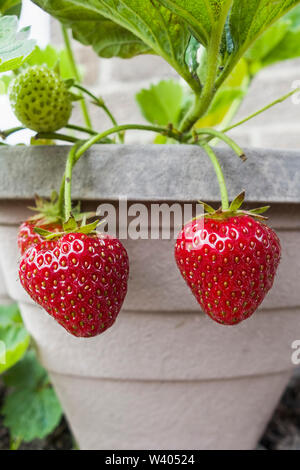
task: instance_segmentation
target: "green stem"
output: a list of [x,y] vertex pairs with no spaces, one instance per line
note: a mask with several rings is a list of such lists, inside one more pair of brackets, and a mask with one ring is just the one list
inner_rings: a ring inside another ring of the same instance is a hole
[[[69,37],[68,32],[65,26],[62,25],[62,33],[65,45],[73,74],[75,78],[79,83],[81,82],[81,78],[78,70],[72,49],[71,44]],[[80,103],[85,123],[88,128],[92,129],[92,125],[86,103],[82,95],[82,100],[80,100]]]
[[205,150],[211,161],[214,167],[215,171],[218,181],[220,189],[222,205],[222,210],[224,211],[228,210],[229,206],[228,194],[227,190],[224,176],[220,164],[216,155],[213,150],[208,144],[204,143],[199,143],[200,146]]
[[18,450],[23,441],[24,440],[20,437],[19,437],[12,439],[10,445],[10,450]]
[[227,136],[222,132],[209,128],[203,128],[201,129],[197,129],[195,132],[196,135],[209,135],[217,138],[223,141],[230,147],[244,162],[246,159],[244,152],[239,145],[235,142],[231,138]]
[[[116,126],[101,133],[95,136],[94,136],[83,144],[76,153],[74,163],[75,164],[84,153],[92,146],[108,136],[117,133],[128,130],[139,130],[155,132],[163,135],[167,135],[167,136],[177,140],[177,141],[182,142],[183,140],[183,135],[178,131],[174,129],[170,129],[162,127],[153,126],[147,125],[130,124],[124,125]],[[190,136],[186,136],[186,140],[187,138]]]
[[68,124],[64,127],[71,130],[75,130],[80,132],[85,133],[92,135],[97,135],[97,132],[91,129],[76,125],[70,124]]
[[63,219],[64,221],[65,217],[64,201],[65,187],[65,175],[64,173],[63,178],[61,184],[59,195],[58,205],[59,209],[59,214]]
[[215,85],[218,67],[218,62],[220,46],[223,30],[223,24],[220,23],[220,27],[212,33],[210,42],[207,48],[207,73],[203,90],[201,94],[196,96],[194,106],[188,113],[183,120],[180,126],[180,132],[188,132],[194,125],[207,111],[211,103],[217,89]]
[[[94,135],[98,135],[98,132],[93,130],[88,129],[80,126],[69,124],[64,127],[71,130],[74,130],[94,136]],[[106,138],[108,139],[102,139],[104,140],[100,143],[112,144],[116,142],[112,139]]]
[[19,126],[17,127],[12,128],[2,131],[0,131],[0,136],[4,141],[8,136],[12,135],[12,134],[26,129],[27,128]]
[[274,101],[261,109],[242,120],[237,123],[222,130],[221,132],[227,132],[237,127],[254,118],[277,104],[281,103],[287,99],[291,96],[300,91],[300,88],[296,88],[296,89],[286,94],[280,98]]
[[[106,105],[102,98],[99,98],[87,89],[81,85],[79,84],[74,84],[73,86],[81,91],[85,93],[92,98],[94,103],[101,108],[102,108],[109,118],[114,126],[117,126],[118,124],[115,118],[109,109]],[[124,143],[124,139],[123,135],[119,135],[120,141],[122,143]]]
[[71,194],[72,172],[75,161],[75,156],[78,146],[79,145],[74,145],[76,146],[73,146],[68,155],[65,172],[63,184],[64,184],[64,217],[66,222],[68,221],[71,215],[72,205]]
[[52,140],[57,140],[69,142],[74,143],[78,142],[79,140],[78,138],[63,134],[59,133],[50,133],[52,132],[46,133],[42,132],[37,134],[36,134],[34,138],[37,140],[39,139]]

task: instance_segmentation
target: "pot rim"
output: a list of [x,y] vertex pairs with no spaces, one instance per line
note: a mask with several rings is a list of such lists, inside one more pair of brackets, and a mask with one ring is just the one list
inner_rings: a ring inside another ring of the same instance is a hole
[[[74,199],[89,200],[118,200],[121,195],[131,201],[174,201],[188,202],[200,199],[213,202],[220,200],[219,190],[216,177],[210,161],[202,148],[189,145],[156,145],[152,144],[138,145],[129,144],[121,145],[95,145],[77,164],[74,170],[72,193]],[[248,159],[244,164],[230,149],[218,147],[216,151],[224,171],[231,199],[244,189],[246,190],[246,201],[253,202],[300,203],[300,151],[251,148],[244,149]],[[33,199],[36,193],[43,197],[49,197],[53,189],[58,190],[63,173],[67,154],[70,146],[52,146],[10,147],[0,149],[0,200]]]

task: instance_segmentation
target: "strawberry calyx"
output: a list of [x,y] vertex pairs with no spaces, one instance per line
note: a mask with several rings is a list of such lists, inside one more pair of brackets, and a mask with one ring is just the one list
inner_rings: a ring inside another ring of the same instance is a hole
[[75,217],[71,216],[68,221],[62,224],[63,231],[56,231],[52,232],[40,227],[34,227],[34,231],[46,240],[52,240],[58,238],[60,238],[65,235],[69,233],[80,233],[88,235],[97,234],[96,230],[97,226],[102,223],[97,220],[89,224],[86,224],[86,217],[83,218],[81,226],[78,224],[78,220],[75,219]]
[[[49,200],[41,197],[35,194],[35,207],[28,207],[33,211],[37,212],[36,214],[28,219],[29,221],[39,225],[44,226],[55,224],[63,225],[65,219],[64,215],[63,210],[60,203],[59,196],[55,191],[53,191]],[[80,203],[77,203],[72,209],[72,216],[75,221],[79,222],[95,216],[95,212],[81,212]]]
[[234,217],[247,215],[259,220],[263,221],[269,219],[263,215],[271,206],[265,206],[248,210],[242,210],[241,207],[244,202],[245,198],[245,191],[242,191],[231,203],[228,209],[225,210],[221,207],[216,210],[211,206],[204,202],[198,200],[198,203],[202,205],[205,211],[204,215],[198,216],[193,220],[198,219],[202,217],[211,219],[222,220]]

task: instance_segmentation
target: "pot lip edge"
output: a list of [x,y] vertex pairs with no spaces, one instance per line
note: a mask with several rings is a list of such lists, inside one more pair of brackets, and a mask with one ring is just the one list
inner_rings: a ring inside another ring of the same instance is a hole
[[[95,158],[99,159],[98,151],[105,150],[102,155],[107,157],[110,153],[114,154],[121,150],[128,150],[129,155],[133,149],[132,158],[139,159],[142,157],[136,153],[136,150],[145,148],[154,155],[159,155],[163,149],[165,161],[170,157],[170,162],[174,155],[168,155],[168,150],[180,154],[181,149],[190,150],[184,157],[193,159],[195,156],[193,152],[197,147],[185,144],[177,145],[143,143],[141,144],[116,144],[112,145],[106,144],[97,147],[95,146],[88,151],[87,158],[94,163]],[[179,192],[172,196],[166,196],[167,189],[164,195],[160,194],[146,194],[144,197],[139,189],[136,194],[129,190],[126,195],[128,201],[155,202],[177,202],[188,203],[203,197],[206,200],[210,202],[219,202],[220,198],[217,191],[212,191],[210,194],[202,196],[198,194],[198,196],[193,198]],[[50,152],[51,154],[58,152],[58,156],[65,157],[65,152],[72,147],[69,145],[49,146],[25,146],[21,148],[17,146],[6,147],[0,150],[0,161],[5,161],[5,157],[1,159],[1,154],[5,156],[11,154],[15,155],[16,151],[22,151],[29,159],[31,153],[36,159],[42,154]],[[258,157],[255,160],[254,165],[258,163],[259,157],[262,154],[270,158],[272,156],[276,162],[281,158],[285,161],[290,160],[295,162],[297,158],[296,171],[300,170],[300,150],[294,149],[278,149],[255,147],[245,147],[245,152],[250,152]],[[300,191],[297,191],[297,186],[296,184],[294,194],[287,195],[278,189],[279,197],[274,197],[274,186],[270,188],[273,193],[271,197],[267,193],[263,195],[253,196],[248,189],[247,201],[250,203],[261,202],[276,204],[300,204]],[[13,201],[33,200],[37,191],[41,197],[49,197],[49,187],[43,195],[43,190],[32,191],[32,181],[29,181],[28,185],[21,191],[0,192],[0,201],[6,200]],[[120,196],[116,191],[104,191],[96,196],[96,190],[91,191],[87,194],[82,194],[76,189],[73,191],[74,199],[80,199],[83,201],[118,201]],[[216,152],[220,155],[232,154],[231,148],[223,147],[217,147]],[[250,166],[253,162],[249,157],[248,162]],[[197,151],[204,152],[198,146]],[[209,158],[206,163],[210,165]],[[251,178],[249,178],[249,186],[251,183]],[[237,172],[240,170],[237,165]]]

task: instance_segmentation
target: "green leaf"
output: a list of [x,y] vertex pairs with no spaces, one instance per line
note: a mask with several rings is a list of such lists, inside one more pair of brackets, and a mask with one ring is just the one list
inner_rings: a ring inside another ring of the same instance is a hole
[[27,352],[23,359],[12,368],[4,374],[3,379],[6,386],[12,388],[12,392],[6,397],[2,411],[4,415],[4,423],[9,429],[13,439],[20,438],[26,441],[30,441],[35,438],[43,438],[51,432],[57,425],[61,418],[62,412],[60,404],[56,396],[54,391],[50,386],[49,378],[47,373],[37,360],[35,352],[32,350]]
[[30,337],[28,333],[22,324],[9,324],[6,326],[0,326],[0,340],[4,343],[6,352],[5,357],[5,363],[3,364],[0,363],[0,374],[11,367],[17,362],[21,359],[29,345]]
[[116,57],[126,58],[130,58],[138,55],[152,52],[148,45],[144,44],[143,41],[129,31],[117,24],[102,17],[102,20],[97,22],[85,22],[83,21],[71,23],[74,38],[86,45],[91,45],[96,53],[101,57],[106,58]]
[[19,17],[21,12],[22,2],[22,0],[0,0],[0,11],[1,15],[14,15]]
[[29,35],[29,28],[24,28],[18,32],[18,20],[16,16],[4,16],[0,18],[0,72],[4,72],[18,68],[24,63],[33,50],[36,41],[27,39]]
[[19,362],[2,376],[4,382],[7,387],[36,389],[35,388],[41,385],[45,385],[49,384],[49,378],[45,369],[41,366],[36,357],[36,354],[34,350],[29,350]]
[[44,65],[49,68],[54,69],[58,64],[59,75],[65,80],[70,80],[75,78],[72,66],[66,49],[58,50],[54,47],[50,45],[48,45],[43,49],[38,46],[35,47],[32,53],[25,64],[30,66],[39,65]]
[[105,18],[93,3],[92,1],[58,0],[32,0],[38,5],[54,17],[71,28],[75,39],[86,45],[91,45],[97,54],[102,57],[108,58],[117,56],[123,58],[130,58],[137,55],[151,52],[151,49],[139,38],[129,31],[112,20]]
[[228,72],[233,67],[246,51],[262,33],[280,18],[284,16],[287,12],[295,6],[300,3],[300,0],[234,0],[232,8],[230,12],[229,23],[230,31],[234,46],[234,50],[227,60],[223,76],[227,76]]
[[262,35],[258,38],[247,52],[245,56],[247,60],[252,62],[257,61],[262,61],[272,50],[275,47],[280,43],[286,34],[290,26],[291,22],[287,20],[279,20]]
[[281,19],[277,22],[259,38],[256,41],[246,54],[247,60],[255,63],[256,70],[274,63],[285,60],[296,58],[300,56],[300,5],[294,8]]
[[18,323],[22,324],[22,321],[18,306],[17,304],[12,304],[10,305],[0,306],[0,327],[3,327],[14,324],[14,323]]
[[170,123],[177,124],[179,119],[184,94],[183,89],[179,82],[171,80],[166,81],[161,81],[155,85],[151,85],[149,89],[142,89],[136,96],[137,101],[144,117],[151,123],[162,126],[166,126]]
[[[67,23],[74,29],[74,22],[102,22],[103,18],[117,24],[123,29],[127,30],[135,37],[139,38],[143,47],[139,53],[146,53],[145,46],[148,45],[148,52],[154,52],[164,58],[190,85],[196,91],[200,91],[200,84],[196,77],[191,74],[185,61],[185,52],[190,40],[190,30],[176,15],[162,5],[160,0],[120,0],[80,0],[34,0],[38,5],[57,18]],[[91,44],[95,34],[90,34],[92,26],[85,25],[84,34],[86,38],[86,44]],[[101,31],[101,23],[96,27]],[[121,36],[126,33],[122,31]]]
[[54,68],[59,58],[59,54],[57,50],[52,46],[48,45],[43,49],[36,45],[32,53],[28,59],[27,62],[29,66],[40,65],[44,65],[48,67],[49,68]]
[[196,39],[204,45],[207,46],[210,42],[215,33],[216,29],[223,29],[230,6],[231,6],[232,0],[192,0],[194,1],[186,0],[161,0],[162,5],[163,4],[177,15],[183,18]]
[[4,415],[4,425],[9,428],[12,439],[20,438],[26,442],[32,441],[34,438],[42,439],[54,430],[59,423],[62,415],[61,407],[53,389],[49,387],[38,390],[22,389],[16,390],[6,397],[2,412]]

